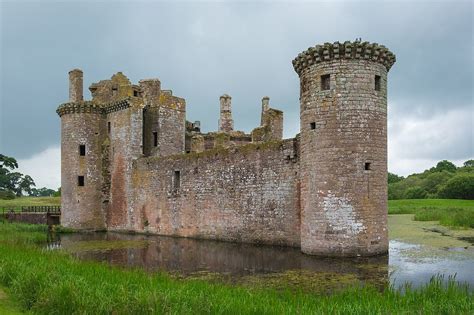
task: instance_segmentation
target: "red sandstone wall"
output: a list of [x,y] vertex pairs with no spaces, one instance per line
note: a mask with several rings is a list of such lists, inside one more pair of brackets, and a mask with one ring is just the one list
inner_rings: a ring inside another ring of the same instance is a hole
[[[133,187],[134,195],[130,203],[130,212],[137,220],[133,225],[133,229],[139,231],[147,231],[164,235],[172,235],[192,237],[295,246],[300,246],[299,219],[298,167],[294,139],[276,142],[257,145],[248,145],[236,148],[212,150],[198,154],[190,154],[158,158],[152,157],[139,159],[133,165]],[[180,171],[180,188],[174,191],[174,171]]]
[[106,125],[109,121],[111,125],[110,133],[106,136],[108,136],[110,143],[109,153],[110,191],[108,202],[104,204],[107,216],[107,224],[108,228],[118,228],[125,229],[132,225],[134,217],[129,212],[130,207],[128,200],[130,196],[132,161],[142,155],[142,125],[143,115],[140,106],[132,106],[132,107],[122,110],[110,113],[106,116]]

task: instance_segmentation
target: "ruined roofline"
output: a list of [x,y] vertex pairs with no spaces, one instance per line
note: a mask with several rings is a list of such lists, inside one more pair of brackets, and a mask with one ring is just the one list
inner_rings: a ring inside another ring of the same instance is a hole
[[396,60],[396,56],[384,46],[376,43],[362,42],[357,41],[353,42],[347,41],[343,43],[338,42],[330,43],[326,43],[309,48],[300,54],[292,61],[295,70],[299,76],[305,68],[310,65],[334,60],[349,59],[355,59],[368,60],[381,63],[389,71]]

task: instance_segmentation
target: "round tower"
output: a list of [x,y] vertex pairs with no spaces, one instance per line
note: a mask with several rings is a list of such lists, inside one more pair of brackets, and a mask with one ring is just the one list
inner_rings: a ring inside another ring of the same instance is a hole
[[301,226],[301,248],[304,253],[325,256],[365,256],[388,253],[387,208],[387,73],[395,61],[395,55],[382,45],[356,41],[351,42],[317,45],[299,54],[293,62],[294,68],[300,78],[300,134]]
[[103,129],[105,125],[100,106],[90,101],[83,101],[82,92],[82,70],[75,69],[69,73],[69,84],[70,98],[69,102],[59,106],[57,112],[61,119],[61,212],[61,222],[63,226],[79,229],[105,229],[105,223],[102,208],[102,155],[104,148]]

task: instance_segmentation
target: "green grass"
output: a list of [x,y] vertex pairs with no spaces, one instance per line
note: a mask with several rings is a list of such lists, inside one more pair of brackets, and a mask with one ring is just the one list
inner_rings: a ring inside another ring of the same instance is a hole
[[0,199],[0,211],[1,213],[1,208],[5,208],[9,210],[13,208],[15,210],[20,211],[19,207],[26,206],[60,206],[61,202],[61,197],[21,197],[10,200],[4,200]]
[[23,314],[17,302],[11,298],[12,297],[8,294],[6,289],[0,286],[0,314],[5,315],[10,315]]
[[473,294],[469,292],[468,287],[449,280],[447,285],[442,285],[442,279],[436,277],[427,285],[418,289],[406,287],[404,293],[391,287],[381,291],[371,287],[355,287],[330,295],[321,295],[285,290],[277,290],[258,288],[247,288],[207,282],[202,280],[179,280],[162,273],[150,275],[141,270],[128,270],[96,262],[80,261],[60,252],[43,250],[33,245],[42,239],[37,235],[43,233],[47,227],[0,223],[0,286],[5,287],[18,302],[23,310],[41,314],[160,314],[164,313],[183,314],[316,314],[389,314],[412,313],[435,314],[468,314],[474,311]]
[[439,221],[441,225],[451,227],[474,228],[474,200],[435,199],[409,199],[405,200],[389,200],[389,214],[414,214],[414,219],[418,221]]

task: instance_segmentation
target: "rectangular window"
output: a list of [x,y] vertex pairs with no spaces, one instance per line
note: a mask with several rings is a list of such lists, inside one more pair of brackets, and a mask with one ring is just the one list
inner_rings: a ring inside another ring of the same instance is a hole
[[86,146],[84,145],[79,145],[79,152],[80,156],[85,156],[86,154]]
[[83,186],[85,185],[85,181],[84,176],[78,176],[78,186]]
[[179,190],[180,186],[180,171],[174,171],[173,183],[173,187],[175,192]]
[[108,132],[110,135],[111,129],[111,122],[108,122],[107,125]]
[[321,90],[330,90],[330,74],[326,74],[321,76]]
[[380,91],[381,85],[380,80],[381,82],[381,77],[377,75],[375,75],[375,85],[374,87],[376,91]]
[[154,131],[153,134],[153,143],[154,147],[157,147],[158,141],[158,135],[156,131]]
[[313,130],[316,129],[316,123],[315,122],[311,122],[310,124],[310,128]]
[[138,91],[133,91],[134,96],[136,97],[140,96],[139,95]]
[[371,169],[371,163],[367,162],[365,164],[365,170],[367,171]]

